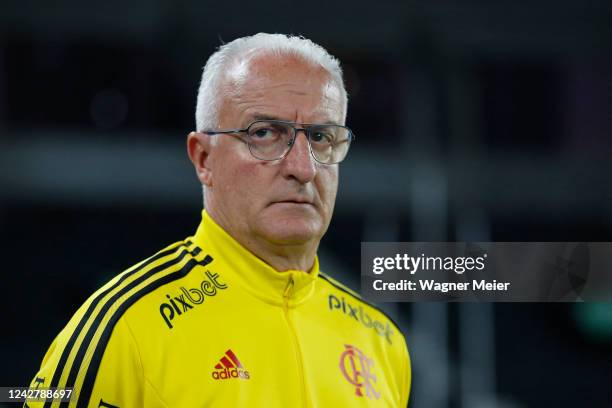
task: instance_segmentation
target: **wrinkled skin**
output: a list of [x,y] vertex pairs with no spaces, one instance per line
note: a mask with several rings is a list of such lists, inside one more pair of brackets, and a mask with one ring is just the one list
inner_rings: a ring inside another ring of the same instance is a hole
[[[284,159],[276,161],[261,161],[251,155],[246,144],[239,138],[228,135],[209,136],[193,132],[188,136],[188,151],[201,183],[206,187],[205,206],[209,215],[240,243],[279,271],[294,269],[307,271],[312,267],[318,246],[329,225],[333,211],[338,185],[338,165],[323,165],[316,162],[310,154],[307,138],[300,132],[292,149]],[[233,64],[226,74],[223,88],[224,94],[219,113],[219,129],[245,128],[256,119],[276,119],[301,123],[344,123],[344,111],[338,87],[323,68],[311,65],[296,57],[260,54]]]

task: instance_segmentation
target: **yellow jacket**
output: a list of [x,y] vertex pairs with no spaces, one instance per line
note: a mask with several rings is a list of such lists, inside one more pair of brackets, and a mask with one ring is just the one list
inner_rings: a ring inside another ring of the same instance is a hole
[[407,405],[411,378],[410,363],[404,337],[391,320],[356,294],[319,271],[318,259],[310,272],[295,270],[279,273],[239,244],[204,212],[202,222],[194,236],[172,245],[115,277],[86,301],[56,338],[47,352],[31,387],[74,387],[70,404],[56,401],[27,402],[25,406],[132,407],[338,407],[342,406],[403,407]]

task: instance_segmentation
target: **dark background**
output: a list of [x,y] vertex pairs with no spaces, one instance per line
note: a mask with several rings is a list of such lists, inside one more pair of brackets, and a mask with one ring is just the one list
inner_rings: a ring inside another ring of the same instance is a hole
[[[261,31],[301,34],[323,45],[343,62],[349,97],[348,123],[358,138],[341,170],[341,185],[333,223],[321,246],[322,268],[359,290],[360,241],[612,241],[612,2],[571,1],[422,1],[280,2],[145,1],[51,2],[25,0],[0,3],[0,243],[2,264],[0,386],[27,386],[50,343],[84,299],[115,274],[170,243],[192,234],[200,219],[201,191],[185,152],[185,137],[194,127],[195,98],[203,64],[220,42]],[[612,400],[612,308],[610,304],[453,304],[419,303],[384,305],[401,324],[407,336],[413,364],[412,407],[605,407]]]

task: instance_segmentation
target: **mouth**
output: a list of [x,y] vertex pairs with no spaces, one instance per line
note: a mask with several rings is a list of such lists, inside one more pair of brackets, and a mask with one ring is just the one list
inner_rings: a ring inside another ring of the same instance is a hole
[[314,206],[313,202],[309,200],[300,198],[289,198],[291,199],[279,200],[272,202],[272,204],[286,204],[303,205]]

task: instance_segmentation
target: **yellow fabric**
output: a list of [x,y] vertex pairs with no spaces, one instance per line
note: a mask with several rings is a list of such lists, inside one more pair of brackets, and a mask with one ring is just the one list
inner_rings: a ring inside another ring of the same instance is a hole
[[[229,407],[233,406],[266,407],[330,407],[343,406],[403,407],[407,405],[411,378],[410,363],[405,340],[397,328],[382,312],[361,300],[353,293],[319,271],[318,259],[310,271],[278,272],[244,248],[203,212],[202,222],[194,236],[170,246],[117,276],[88,299],[54,341],[32,383],[32,387],[75,387],[69,406],[108,407]],[[27,402],[28,407],[42,407],[44,402]],[[60,407],[60,402],[50,402],[45,406]]]

